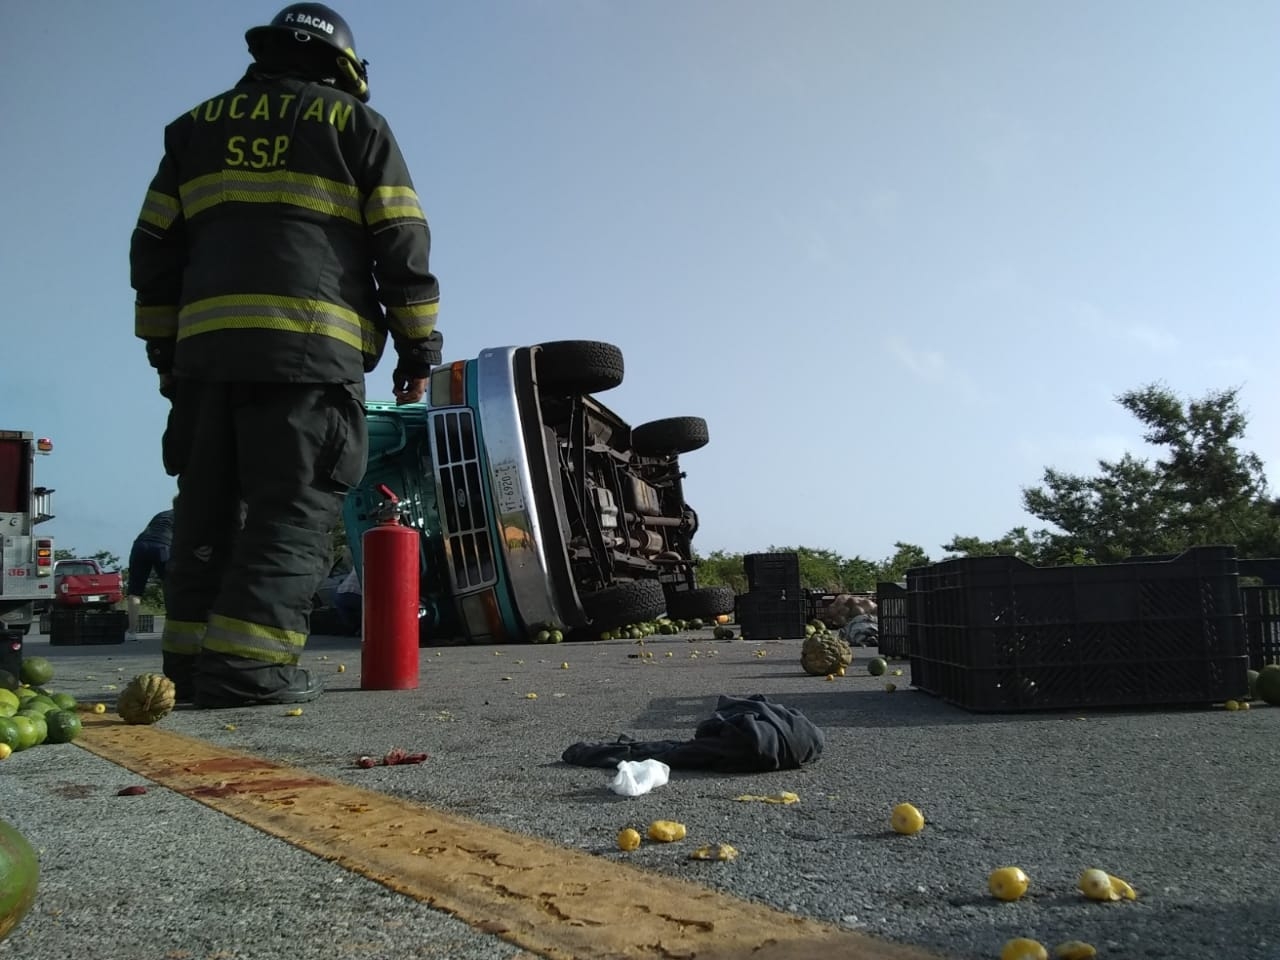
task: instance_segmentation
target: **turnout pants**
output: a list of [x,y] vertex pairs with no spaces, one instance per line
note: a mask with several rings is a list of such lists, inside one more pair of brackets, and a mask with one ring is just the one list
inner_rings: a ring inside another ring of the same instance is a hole
[[345,493],[364,476],[368,446],[363,384],[214,383],[178,381],[162,445],[166,472],[178,478],[172,546],[165,584],[166,620],[162,640],[166,671],[180,684],[189,678],[177,676],[202,653],[286,666],[297,664],[308,637],[312,597],[330,565],[331,536]]

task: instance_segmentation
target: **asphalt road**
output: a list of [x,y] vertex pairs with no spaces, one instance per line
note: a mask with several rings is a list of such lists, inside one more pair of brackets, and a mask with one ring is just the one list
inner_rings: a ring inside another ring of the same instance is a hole
[[[799,642],[714,641],[705,630],[695,635],[555,646],[424,648],[418,690],[361,692],[357,639],[313,637],[305,660],[326,679],[327,693],[294,718],[279,708],[214,711],[177,710],[162,727],[641,868],[697,881],[741,898],[960,958],[994,958],[1010,936],[1093,942],[1102,958],[1280,959],[1280,780],[1274,760],[1280,710],[1263,706],[1240,714],[1211,709],[986,716],[970,714],[909,689],[909,677],[869,677],[864,666],[874,651],[859,649],[850,675],[829,682],[799,669]],[[0,813],[41,850],[42,882],[37,906],[0,949],[12,958],[294,958],[446,957],[464,960],[519,956],[518,948],[161,787],[133,799],[115,796],[138,777],[73,745],[47,745],[0,761]],[[732,777],[674,770],[669,784],[639,798],[619,798],[608,789],[611,771],[568,766],[558,760],[565,747],[582,740],[689,738],[721,694],[758,694],[801,710],[825,732],[823,758],[797,771]],[[58,670],[51,687],[107,704],[132,674],[160,666],[157,639],[113,647],[52,647],[32,636],[26,654],[49,656]],[[1136,903],[1092,904],[1074,889],[1079,872],[1094,865],[1129,880],[1141,894]],[[620,827],[674,819],[688,826],[689,842],[619,852],[614,841]],[[986,875],[1003,864],[1020,866],[1033,878],[1030,893],[1016,904],[995,902],[986,892]],[[929,823],[915,838],[888,830],[889,810],[901,800],[917,804]],[[431,754],[422,765],[360,769],[354,760],[398,747]],[[685,859],[694,842],[728,842],[741,852],[731,863],[700,863]],[[740,794],[798,793],[792,805],[736,801]]]

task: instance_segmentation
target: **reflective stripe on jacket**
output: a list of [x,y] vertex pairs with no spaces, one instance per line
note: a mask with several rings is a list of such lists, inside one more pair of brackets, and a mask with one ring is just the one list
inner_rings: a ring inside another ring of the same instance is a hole
[[429,268],[430,237],[427,222],[396,140],[383,116],[338,89],[293,78],[267,77],[252,71],[235,87],[204,102],[166,127],[164,156],[144,198],[131,245],[131,275],[136,294],[135,335],[174,343],[173,373],[213,381],[355,382],[378,363],[389,332],[399,344],[429,339],[435,328],[440,290]]

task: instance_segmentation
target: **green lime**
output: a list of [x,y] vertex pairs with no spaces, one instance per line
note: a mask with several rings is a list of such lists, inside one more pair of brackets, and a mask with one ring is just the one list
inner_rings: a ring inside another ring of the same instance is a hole
[[21,706],[21,710],[32,711],[37,711],[43,714],[58,709],[57,703],[50,697],[40,694],[28,699]]
[[78,737],[82,730],[82,722],[77,714],[69,710],[55,710],[44,716],[47,727],[47,743],[69,743]]
[[47,738],[48,729],[44,714],[41,712],[24,710],[15,715],[15,719],[19,717],[24,717],[29,720],[33,727],[36,739],[34,745],[38,745],[44,743]]
[[19,751],[28,749],[36,745],[37,739],[37,733],[34,723],[28,718],[20,714],[8,719],[15,725],[18,732],[17,742],[12,749]]
[[20,704],[20,700],[16,693],[4,688],[0,688],[0,705],[7,704],[12,706],[16,709]]
[[873,676],[881,676],[885,674],[888,665],[886,659],[877,657],[870,660],[867,665],[868,673]]
[[13,691],[17,690],[19,683],[18,678],[8,671],[0,670],[0,690]]
[[1263,669],[1259,674],[1255,682],[1256,697],[1266,703],[1275,706],[1280,706],[1280,668],[1272,665]]
[[0,743],[6,744],[12,749],[17,750],[20,739],[20,735],[18,726],[11,717],[0,717]]
[[48,683],[54,678],[54,668],[50,661],[42,657],[30,657],[23,659],[21,666],[21,678],[23,682],[32,686],[40,686]]
[[65,693],[55,693],[50,696],[59,709],[73,711],[77,708],[78,704],[75,698],[71,694]]
[[39,695],[37,691],[30,687],[25,685],[18,688],[16,694],[20,702],[23,702]]

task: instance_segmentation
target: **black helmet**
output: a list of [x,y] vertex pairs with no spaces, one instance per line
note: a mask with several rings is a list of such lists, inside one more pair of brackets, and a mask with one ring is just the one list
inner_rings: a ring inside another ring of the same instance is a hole
[[316,44],[316,53],[323,52],[323,57],[314,58],[317,63],[334,69],[339,86],[364,102],[368,102],[367,62],[357,56],[352,32],[344,19],[325,4],[306,2],[292,4],[281,10],[268,25],[251,28],[245,35],[251,54],[258,60],[269,58],[272,49],[294,47],[293,54],[310,54],[309,45]]

